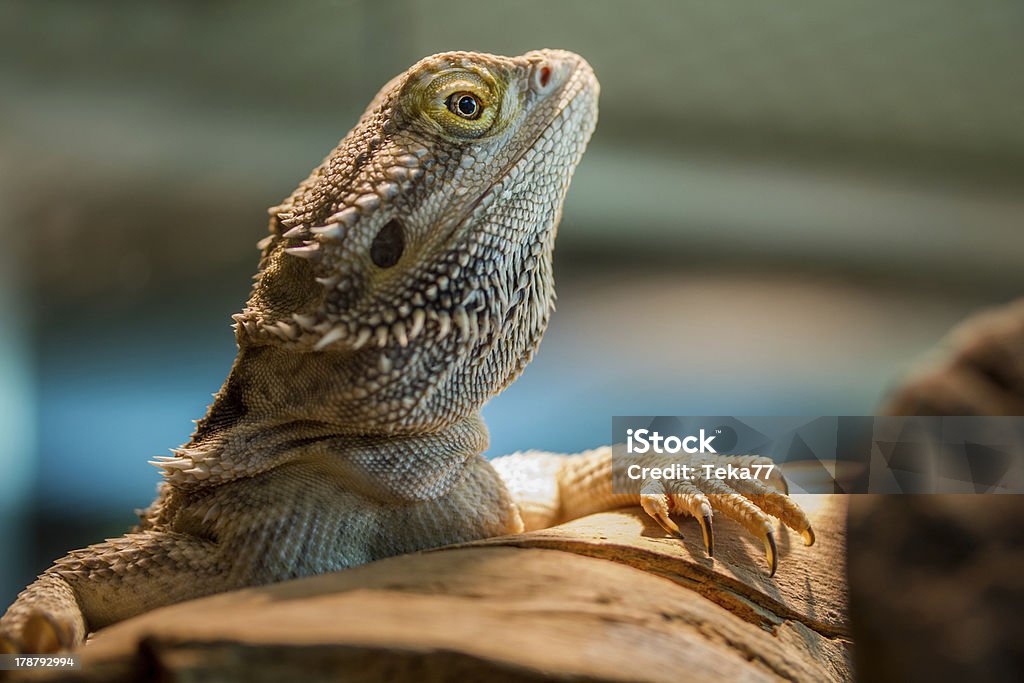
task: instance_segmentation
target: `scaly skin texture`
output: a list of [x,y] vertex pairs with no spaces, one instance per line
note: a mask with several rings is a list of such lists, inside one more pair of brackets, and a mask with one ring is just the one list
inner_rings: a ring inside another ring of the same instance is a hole
[[679,532],[669,513],[690,512],[700,519],[710,551],[712,508],[739,519],[765,540],[774,572],[771,513],[810,536],[808,521],[783,495],[767,490],[737,491],[709,481],[675,492],[650,481],[630,493],[612,495],[609,448],[569,457],[527,452],[489,462],[482,458],[488,439],[480,407],[519,375],[535,352],[553,309],[552,253],[562,205],[573,172],[596,123],[598,84],[588,63],[572,53],[544,49],[515,58],[453,52],[426,58],[387,84],[341,143],[281,205],[273,208],[252,295],[235,322],[239,352],[228,378],[188,444],[155,462],[165,476],[157,497],[132,533],[67,554],[22,593],[0,621],[0,648],[40,653],[75,646],[91,631],[159,606],[226,590],[337,570],[392,555],[540,527],[594,511],[640,502],[673,533]]

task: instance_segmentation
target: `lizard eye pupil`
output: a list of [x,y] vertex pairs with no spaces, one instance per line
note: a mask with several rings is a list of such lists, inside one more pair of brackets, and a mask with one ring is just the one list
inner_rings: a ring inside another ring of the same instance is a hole
[[461,97],[458,103],[459,112],[465,116],[471,116],[475,114],[477,109],[477,104],[475,100],[469,96]]
[[404,251],[405,244],[403,227],[399,221],[393,219],[380,229],[373,241],[370,248],[371,261],[380,268],[389,268],[394,266],[400,259]]
[[483,108],[478,98],[470,93],[461,92],[453,94],[449,97],[446,103],[451,112],[465,119],[474,120],[479,118]]

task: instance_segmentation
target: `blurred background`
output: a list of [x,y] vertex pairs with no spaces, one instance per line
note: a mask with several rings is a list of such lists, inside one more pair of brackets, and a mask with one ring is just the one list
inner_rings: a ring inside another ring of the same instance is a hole
[[977,309],[1016,297],[1024,288],[1024,5],[1015,0],[804,1],[788,3],[576,0],[487,3],[392,1],[6,2],[0,3],[0,543],[0,605],[66,550],[122,533],[152,497],[158,474],[145,460],[183,442],[226,374],[235,352],[229,317],[245,300],[270,206],[280,201],[339,140],[383,82],[427,54],[459,48],[514,55],[540,47],[570,48],[589,59],[602,83],[601,122],[569,193],[556,258],[560,306],[537,359],[518,383],[486,407],[494,456],[524,448],[576,451],[608,442],[611,414],[771,415],[870,414],[887,388],[957,321]]

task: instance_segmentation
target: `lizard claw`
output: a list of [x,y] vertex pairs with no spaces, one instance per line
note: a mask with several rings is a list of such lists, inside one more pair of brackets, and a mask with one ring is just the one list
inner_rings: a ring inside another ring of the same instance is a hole
[[668,500],[664,494],[641,494],[641,505],[647,514],[655,520],[669,534],[679,539],[683,539],[683,536],[677,524],[671,519],[670,514]]
[[701,527],[705,549],[709,557],[714,557],[714,540],[712,519],[710,514],[704,514],[696,518]]
[[778,566],[778,553],[773,531],[767,531],[764,538],[764,543],[767,562],[770,568],[770,578],[775,576]]
[[[641,504],[646,512],[674,537],[682,538],[679,528],[669,516],[670,512],[689,514],[697,520],[702,532],[704,547],[709,557],[714,557],[713,511],[717,511],[738,522],[751,533],[762,540],[770,575],[774,577],[778,568],[778,552],[772,518],[777,517],[787,526],[798,532],[808,547],[815,542],[815,535],[806,516],[796,503],[778,489],[785,490],[785,480],[780,476],[781,482],[772,482],[777,488],[753,479],[726,480],[699,476],[689,480],[675,480],[670,483],[650,478],[641,484]],[[763,464],[767,459],[753,456],[727,456],[733,465]]]

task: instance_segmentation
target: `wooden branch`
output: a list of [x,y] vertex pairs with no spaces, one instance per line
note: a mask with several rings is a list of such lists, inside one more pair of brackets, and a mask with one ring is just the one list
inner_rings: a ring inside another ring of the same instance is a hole
[[388,559],[343,572],[224,594],[161,609],[97,633],[84,649],[79,680],[111,681],[164,676],[174,680],[417,680],[582,680],[595,681],[846,680],[851,677],[845,582],[845,499],[838,496],[803,496],[819,539],[807,549],[796,534],[780,531],[780,567],[775,579],[768,579],[760,543],[727,519],[716,518],[716,558],[706,558],[695,521],[683,520],[685,543],[669,538],[637,509],[600,514],[547,530]]

